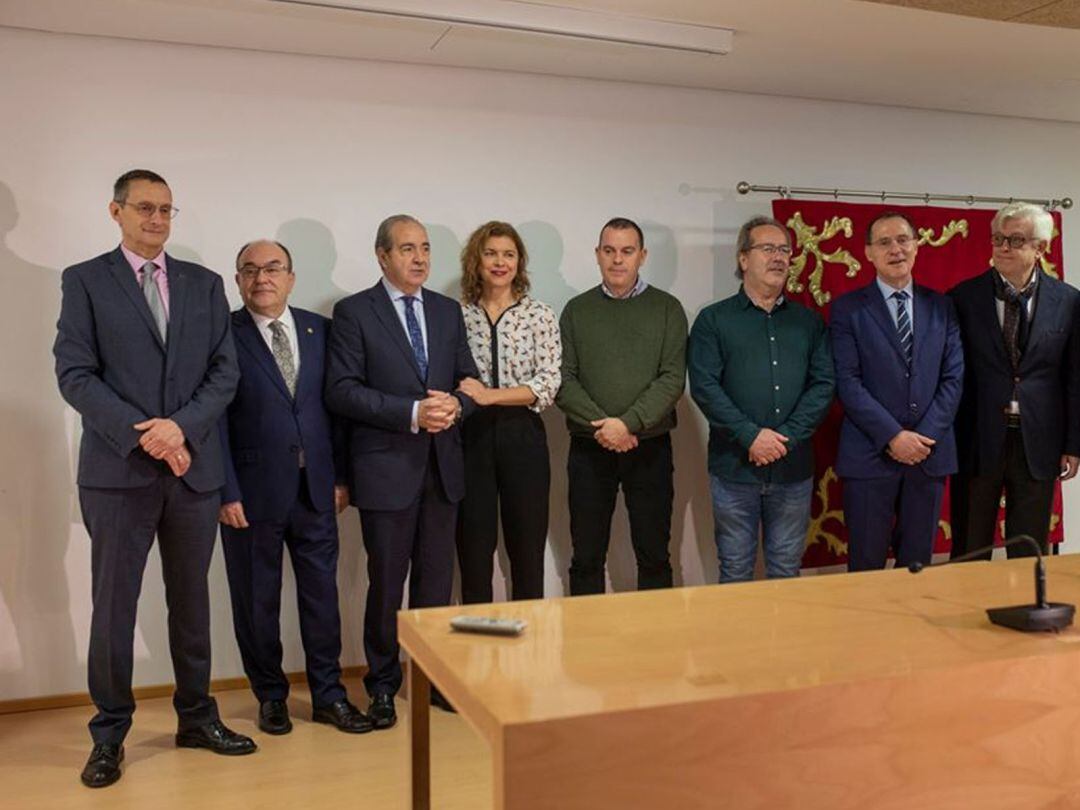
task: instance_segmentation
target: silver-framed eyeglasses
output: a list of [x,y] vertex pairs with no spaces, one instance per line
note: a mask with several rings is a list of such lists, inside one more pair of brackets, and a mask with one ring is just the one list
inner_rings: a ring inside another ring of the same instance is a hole
[[792,252],[791,246],[786,244],[781,244],[762,243],[751,245],[747,250],[759,250],[764,254],[768,256],[772,256],[777,254],[785,256],[790,256]]
[[179,214],[179,209],[169,204],[165,204],[159,206],[149,202],[132,203],[125,201],[116,200],[115,202],[122,207],[132,207],[139,215],[142,219],[150,219],[155,213],[159,213],[164,219],[173,219]]
[[281,277],[286,274],[291,272],[291,269],[282,263],[274,261],[263,265],[256,265],[252,263],[243,264],[238,270],[239,275],[246,280],[253,280],[257,278],[260,273],[273,280]]
[[894,244],[902,249],[908,249],[917,245],[918,241],[914,236],[904,234],[896,237],[883,237],[872,242],[874,246],[886,250],[891,248]]

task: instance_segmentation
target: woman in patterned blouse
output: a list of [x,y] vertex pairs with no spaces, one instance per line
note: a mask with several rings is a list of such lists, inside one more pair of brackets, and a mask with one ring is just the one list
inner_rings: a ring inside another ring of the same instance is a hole
[[511,566],[512,599],[542,598],[550,474],[546,434],[539,413],[552,404],[560,386],[561,344],[557,319],[551,307],[528,297],[527,255],[523,241],[511,224],[491,221],[474,231],[462,252],[462,305],[470,346],[481,380],[465,379],[459,389],[482,407],[463,424],[466,491],[461,507],[457,539],[463,603],[492,602],[493,560],[497,544],[497,517],[501,509],[504,539]]

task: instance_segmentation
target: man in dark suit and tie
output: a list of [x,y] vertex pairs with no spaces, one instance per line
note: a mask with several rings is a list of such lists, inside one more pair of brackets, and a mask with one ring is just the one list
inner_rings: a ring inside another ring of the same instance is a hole
[[158,174],[134,169],[117,179],[109,209],[123,236],[119,248],[63,271],[63,297],[54,352],[61,396],[81,415],[83,425],[77,478],[82,513],[91,541],[93,607],[88,660],[89,691],[98,711],[89,726],[94,745],[81,779],[89,787],[103,787],[120,779],[123,745],[135,706],[131,688],[136,610],[147,554],[157,536],[168,607],[168,633],[176,680],[173,702],[179,718],[176,745],[205,748],[221,754],[247,754],[256,750],[253,741],[224,727],[209,692],[210,654],[208,571],[213,548],[224,475],[217,423],[236,390],[238,372],[221,276],[203,267],[175,259],[164,252],[175,210],[169,186]]
[[838,395],[845,411],[835,469],[842,479],[845,523],[849,532],[849,571],[884,569],[891,544],[898,566],[930,562],[947,474],[955,473],[957,464],[953,422],[960,399],[964,364],[960,336],[952,303],[943,295],[913,282],[912,273],[918,248],[916,229],[905,214],[893,211],[880,214],[869,224],[866,234],[866,255],[877,275],[871,284],[840,297],[832,304],[830,325]]
[[368,561],[369,586],[364,627],[364,648],[369,671],[364,681],[372,703],[368,713],[376,729],[390,728],[396,721],[393,699],[402,682],[395,613],[401,607],[406,576],[410,581],[409,607],[414,608],[447,605],[451,596],[457,507],[464,494],[464,472],[459,422],[475,408],[473,401],[456,390],[461,379],[479,376],[469,348],[460,305],[453,300],[423,288],[430,269],[430,243],[424,226],[411,216],[399,215],[383,220],[378,229],[374,250],[384,277],[371,288],[339,301],[334,310],[328,353],[326,400],[329,409],[350,421],[351,499],[358,506]]
[[[949,291],[956,307],[964,348],[966,369],[963,396],[956,422],[960,472],[952,479],[951,500],[954,557],[993,543],[1001,493],[1005,492],[1005,536],[1031,535],[1046,552],[1055,482],[1075,477],[1080,456],[1080,292],[1040,270],[1039,261],[1048,248],[1053,232],[1053,218],[1042,206],[1014,202],[999,210],[992,221],[992,268]],[[1034,555],[1034,550],[1021,544],[1006,548],[1009,557]]]
[[340,657],[341,647],[337,583],[338,531],[336,516],[347,504],[345,441],[322,403],[328,321],[320,315],[287,305],[295,280],[291,256],[281,243],[259,239],[246,245],[238,252],[236,281],[245,306],[232,314],[232,328],[241,375],[237,394],[220,423],[226,474],[220,517],[235,631],[246,674],[260,704],[258,726],[269,734],[286,734],[292,729],[286,702],[290,685],[283,671],[279,621],[283,547],[288,547],[296,582],[300,627],[315,722],[329,723],[348,733],[371,731],[370,721],[349,701],[341,681]]

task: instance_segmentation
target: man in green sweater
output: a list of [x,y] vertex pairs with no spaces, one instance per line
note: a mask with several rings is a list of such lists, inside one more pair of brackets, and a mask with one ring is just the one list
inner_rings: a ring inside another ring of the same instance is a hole
[[709,467],[721,583],[752,579],[760,530],[763,537],[767,577],[798,576],[810,515],[814,465],[811,437],[830,407],[834,388],[834,371],[825,324],[819,314],[784,297],[791,254],[790,236],[783,224],[769,217],[755,217],[742,226],[737,239],[739,293],[703,309],[695,320],[689,343],[690,393],[709,421]]
[[637,561],[639,590],[672,586],[669,550],[673,494],[673,468],[670,430],[676,426],[675,406],[685,387],[687,320],[681,304],[673,296],[647,284],[638,273],[647,256],[641,229],[631,220],[616,217],[603,226],[596,252],[603,283],[568,301],[560,320],[563,347],[562,384],[556,403],[566,415],[571,438],[568,464],[570,520],[573,550],[570,571],[571,595],[602,593],[605,589],[605,564],[617,491],[622,486],[629,517],[631,540]]

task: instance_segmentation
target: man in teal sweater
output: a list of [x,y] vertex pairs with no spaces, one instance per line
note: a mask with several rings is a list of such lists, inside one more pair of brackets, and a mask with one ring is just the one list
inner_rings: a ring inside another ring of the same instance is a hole
[[784,297],[791,253],[790,236],[783,224],[769,217],[754,217],[739,230],[737,277],[743,282],[738,294],[704,308],[694,322],[689,343],[690,393],[710,423],[709,466],[721,582],[748,580],[753,576],[760,530],[763,537],[767,577],[798,576],[810,515],[814,465],[811,437],[830,407],[834,388],[834,371],[825,324],[819,314]]
[[639,590],[672,586],[669,550],[673,494],[673,468],[670,430],[676,426],[675,406],[685,387],[687,320],[681,304],[673,296],[647,284],[638,273],[647,256],[641,229],[631,220],[616,217],[603,226],[596,252],[603,283],[568,301],[560,320],[563,347],[562,386],[555,402],[566,415],[571,438],[568,466],[572,551],[570,586],[572,595],[602,593],[605,589],[605,564],[617,491],[622,486],[629,517],[631,540],[637,561]]

